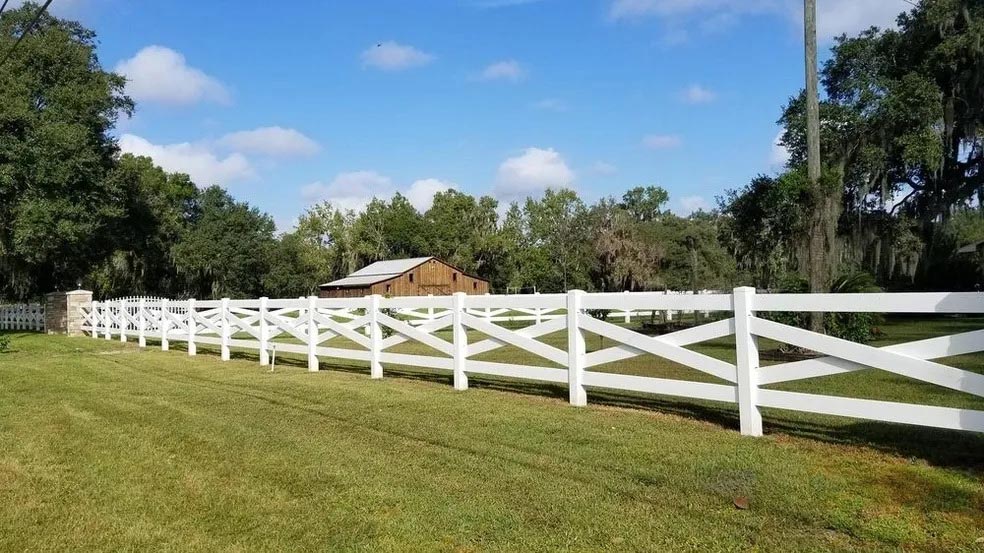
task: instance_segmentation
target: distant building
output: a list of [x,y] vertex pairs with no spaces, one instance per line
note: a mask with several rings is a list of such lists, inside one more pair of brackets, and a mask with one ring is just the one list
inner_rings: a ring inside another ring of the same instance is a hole
[[374,294],[389,296],[406,296],[449,295],[456,292],[464,292],[468,294],[484,294],[489,292],[489,284],[486,280],[465,273],[459,269],[433,257],[421,257],[416,258],[380,261],[369,265],[341,279],[320,285],[320,298],[338,298],[361,297]]

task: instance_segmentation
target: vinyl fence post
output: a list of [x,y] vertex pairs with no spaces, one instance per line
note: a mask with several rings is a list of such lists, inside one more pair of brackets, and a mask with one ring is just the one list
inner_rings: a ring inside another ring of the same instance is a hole
[[229,344],[230,339],[229,310],[229,298],[222,298],[221,301],[220,321],[221,339],[221,360],[227,361],[231,358]]
[[468,378],[466,372],[466,364],[468,340],[466,329],[463,323],[465,292],[457,292],[453,294],[452,301],[453,371],[453,381],[454,389],[462,391],[468,389]]
[[138,301],[138,315],[137,319],[138,323],[138,346],[142,348],[146,347],[145,326],[146,328],[144,311],[145,307],[145,299],[141,297]]
[[368,312],[370,319],[369,325],[370,353],[370,372],[371,378],[378,379],[383,377],[383,369],[380,360],[382,336],[382,327],[378,320],[380,299],[381,295],[375,294],[368,297],[369,303]]
[[98,301],[91,301],[91,308],[90,317],[92,328],[91,336],[94,338],[99,338],[100,319],[101,320],[99,311],[100,305]]
[[171,327],[171,321],[167,316],[169,312],[169,301],[165,298],[161,300],[160,316],[161,347],[161,351],[169,351],[169,334]]
[[129,325],[129,321],[126,316],[128,314],[126,310],[126,300],[121,300],[119,303],[118,317],[120,334],[120,342],[124,344],[127,340],[127,330]]
[[104,324],[104,338],[107,340],[111,340],[111,336],[112,316],[111,312],[112,310],[112,306],[111,302],[105,302],[103,310]]
[[[673,318],[673,311],[669,309],[667,309],[665,313],[666,313],[665,318],[666,322],[672,322]],[[665,289],[664,294],[665,295],[670,295],[670,291]]]
[[317,322],[315,318],[317,311],[316,296],[308,296],[307,329],[308,361],[308,370],[311,372],[317,372],[319,369],[319,363],[316,353],[318,330]]
[[[539,324],[543,322],[543,308],[541,307],[537,307],[536,310],[536,324]],[[534,297],[535,296],[539,296],[541,294],[538,292],[533,292]]]
[[197,326],[195,299],[191,297],[188,301],[187,326],[188,324],[187,337],[187,351],[189,356],[195,356],[197,352],[197,348],[195,338]]
[[259,339],[260,343],[259,356],[259,361],[261,366],[265,366],[269,364],[269,330],[267,321],[268,301],[268,297],[261,297],[259,300]]
[[[631,322],[631,312],[627,307],[624,312],[624,323],[626,324],[630,324]],[[627,290],[623,292],[626,294],[630,294],[630,291]]]
[[587,402],[586,392],[583,386],[583,377],[586,354],[586,343],[579,322],[582,300],[584,292],[579,290],[570,290],[567,295],[567,317],[569,398],[571,406],[585,406]]
[[762,419],[757,405],[758,395],[758,384],[759,354],[756,336],[751,333],[750,328],[751,319],[754,315],[754,307],[755,289],[750,287],[740,287],[733,290],[737,363],[737,384],[741,434],[751,436],[763,436]]

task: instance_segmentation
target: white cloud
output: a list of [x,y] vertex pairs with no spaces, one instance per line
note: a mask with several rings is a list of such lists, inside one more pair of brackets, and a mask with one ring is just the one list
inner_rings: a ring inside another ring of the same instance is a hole
[[403,45],[393,41],[386,41],[371,46],[362,52],[361,57],[364,66],[368,66],[387,71],[398,71],[426,65],[434,60],[434,56],[408,45]]
[[565,112],[569,110],[569,106],[562,100],[555,98],[546,98],[538,101],[531,105],[536,109],[546,111],[561,112]]
[[277,234],[283,234],[291,232],[296,228],[299,221],[298,216],[281,217],[283,216],[274,216],[274,222]]
[[229,93],[219,81],[196,68],[189,66],[182,54],[166,47],[154,45],[142,49],[133,57],[119,62],[113,70],[127,77],[126,93],[138,102],[154,102],[173,105],[186,105],[204,101],[226,103],[230,101]]
[[168,171],[187,173],[197,185],[204,187],[215,184],[224,186],[234,182],[255,178],[255,171],[247,158],[239,153],[233,153],[223,157],[218,156],[211,151],[207,144],[183,143],[160,145],[154,144],[143,138],[132,134],[125,134],[120,137],[119,144],[121,151],[140,156],[146,156],[152,158],[156,164]]
[[272,126],[230,133],[225,135],[218,140],[219,145],[234,150],[276,157],[291,157],[315,155],[321,148],[316,142],[295,129]]
[[659,150],[679,147],[682,143],[682,139],[676,135],[666,135],[652,134],[644,137],[642,142],[645,147],[652,150]]
[[389,177],[370,170],[339,173],[328,183],[317,181],[301,188],[301,197],[310,204],[327,201],[337,208],[345,210],[362,211],[373,198],[388,199],[399,191],[418,211],[423,212],[431,207],[435,193],[450,189],[458,189],[455,184],[433,178],[418,179],[407,188],[400,191]]
[[390,178],[373,171],[365,170],[338,174],[333,180],[326,184],[320,181],[304,186],[301,191],[302,198],[311,203],[328,201],[337,208],[345,210],[362,211],[373,197],[387,198],[393,194],[394,187]]
[[590,168],[590,172],[597,175],[612,175],[618,173],[618,168],[612,164],[602,161],[596,161]]
[[768,161],[770,168],[776,169],[780,169],[786,166],[790,158],[790,153],[785,146],[784,147],[781,143],[783,132],[781,129],[774,139],[772,144]]
[[484,68],[478,77],[479,80],[488,81],[493,81],[497,80],[513,82],[518,82],[525,78],[526,74],[525,70],[519,62],[515,60],[503,60],[491,64]]
[[422,213],[426,211],[432,206],[434,194],[452,189],[458,189],[455,184],[447,182],[434,178],[427,178],[414,181],[406,191],[402,193],[418,211]]
[[695,195],[691,196],[682,197],[679,202],[680,205],[678,210],[677,210],[680,215],[686,216],[698,211],[702,210],[706,211],[710,210],[710,205],[702,196]]
[[[871,26],[876,26],[880,28],[894,28],[896,24],[896,18],[901,12],[910,10],[913,6],[904,0],[827,0],[818,3],[817,26],[817,35],[825,40],[845,33],[853,35]],[[794,21],[802,25],[802,2],[800,2],[793,18]]]
[[504,199],[521,199],[531,195],[537,195],[549,188],[569,187],[574,181],[575,173],[570,169],[561,155],[552,148],[545,149],[529,147],[521,155],[507,159],[499,166],[494,190],[498,197]]
[[[672,25],[676,35],[685,36],[683,27],[695,27],[705,33],[712,33],[731,26],[743,16],[757,14],[769,14],[784,18],[796,28],[802,28],[802,0],[612,0],[607,14],[611,21],[635,21],[649,17],[659,18]],[[884,28],[894,27],[896,15],[913,7],[905,0],[827,0],[819,2],[817,15],[818,35],[824,41],[842,33],[854,34],[873,25]]]
[[698,84],[692,84],[682,91],[682,97],[685,102],[691,104],[704,104],[712,102],[716,99],[717,95],[712,91]]

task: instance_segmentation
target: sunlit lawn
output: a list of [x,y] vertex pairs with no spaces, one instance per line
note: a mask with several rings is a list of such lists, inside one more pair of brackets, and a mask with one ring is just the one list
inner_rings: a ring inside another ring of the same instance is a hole
[[[188,358],[177,341],[169,352],[99,339],[13,334],[13,352],[0,356],[0,550],[117,550],[121,549],[447,551],[596,550],[978,550],[984,531],[984,438],[979,435],[774,411],[765,412],[766,438],[742,438],[737,432],[737,411],[729,405],[590,389],[587,409],[567,406],[565,386],[472,376],[468,392],[454,392],[447,372],[387,366],[385,379],[373,382],[359,363],[323,358],[321,372],[308,373],[300,356],[281,354],[274,372],[257,364],[255,352],[237,352],[232,361],[221,363],[211,346]],[[981,400],[872,370],[797,383],[789,389],[984,409]],[[982,328],[981,318],[889,319],[883,344]],[[646,355],[598,369],[705,381],[701,374]],[[550,366],[513,347],[482,354],[481,359]],[[727,339],[694,346],[697,350],[726,360],[734,355]],[[947,364],[984,372],[984,355],[944,359]],[[564,350],[567,338],[560,332],[542,340]],[[429,348],[405,343],[395,351],[430,354]],[[734,509],[736,496],[749,498],[749,510]],[[603,346],[600,337],[590,336],[589,350]],[[343,339],[325,344],[345,348]]]

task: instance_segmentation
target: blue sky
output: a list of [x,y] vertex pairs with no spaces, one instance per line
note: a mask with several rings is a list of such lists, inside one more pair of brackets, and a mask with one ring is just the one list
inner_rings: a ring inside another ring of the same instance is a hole
[[[189,172],[199,185],[217,184],[273,215],[284,229],[311,203],[327,199],[357,210],[371,195],[388,196],[399,190],[424,209],[433,191],[451,187],[508,201],[539,193],[547,186],[570,185],[590,201],[641,184],[658,184],[670,191],[672,208],[680,213],[711,204],[725,189],[741,186],[757,173],[774,171],[781,156],[774,146],[780,107],[803,86],[799,0],[405,0],[308,2],[55,0],[54,13],[80,19],[99,34],[101,63],[127,75],[138,113],[118,129],[122,149],[150,156],[167,169]],[[907,5],[904,0],[820,0],[819,25],[822,44],[839,31],[852,33],[869,25],[889,25]]]

